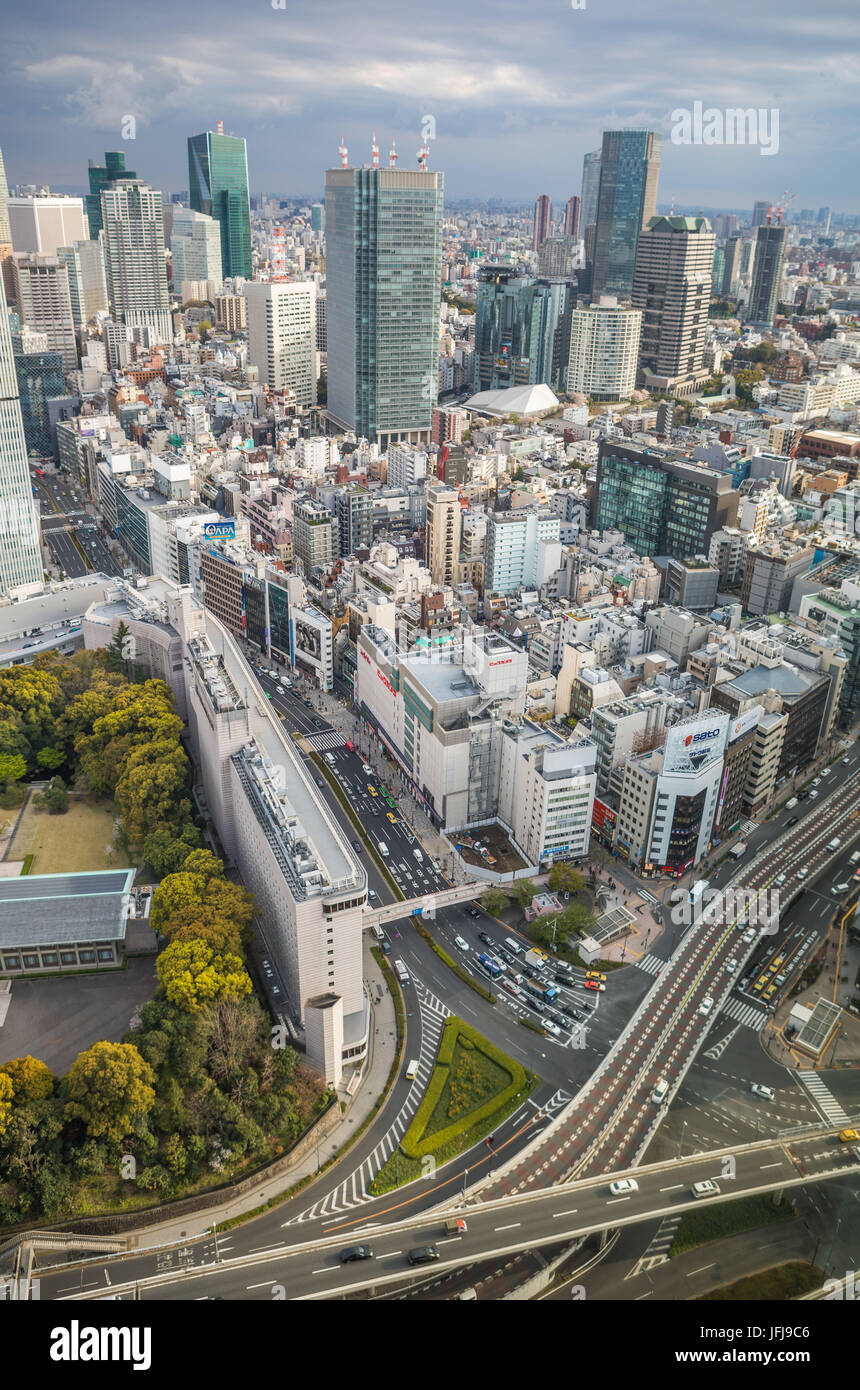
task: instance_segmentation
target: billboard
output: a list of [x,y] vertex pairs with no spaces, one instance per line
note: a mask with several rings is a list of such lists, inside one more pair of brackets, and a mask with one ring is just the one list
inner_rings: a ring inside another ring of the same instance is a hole
[[592,811],[592,825],[595,830],[611,836],[614,830],[617,818],[615,810],[595,796]]
[[694,773],[722,758],[728,735],[730,716],[724,712],[707,714],[678,724],[667,731],[663,769],[664,773]]
[[204,523],[203,530],[204,537],[207,539],[220,538],[228,538],[233,539],[235,536],[235,520],[223,520],[223,521]]
[[762,706],[754,705],[751,709],[747,710],[732,721],[729,732],[728,743],[732,742],[757,726],[762,712]]
[[321,629],[297,617],[294,622],[294,650],[296,658],[300,655],[316,663],[320,663],[322,654]]

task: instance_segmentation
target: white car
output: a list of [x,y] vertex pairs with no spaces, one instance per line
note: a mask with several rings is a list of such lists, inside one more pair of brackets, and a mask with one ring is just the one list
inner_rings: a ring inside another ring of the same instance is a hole
[[817,798],[819,793],[817,789],[813,787],[813,789],[809,793],[809,799],[813,799]]
[[738,963],[736,959],[732,958],[727,962],[726,969],[728,973],[733,973],[737,970]]
[[712,996],[708,995],[703,1000],[699,1010],[700,1015],[708,1015],[711,1011],[714,1004],[714,1000]]
[[718,1195],[720,1191],[718,1184],[712,1180],[706,1180],[692,1185],[691,1190],[692,1195],[696,1198],[705,1198]]
[[831,774],[831,767],[826,767],[822,769],[820,776],[823,778]]
[[850,758],[846,755],[841,759],[842,765],[850,765]]
[[609,1188],[611,1195],[616,1196],[622,1195],[638,1191],[638,1183],[632,1179],[621,1179],[611,1183]]
[[757,1083],[751,1085],[751,1093],[755,1096],[764,1100],[771,1101],[775,1099],[775,1092],[773,1088]]
[[821,780],[821,776],[817,776],[819,777],[814,778],[812,782],[812,787],[816,787],[820,786]]
[[371,766],[366,763],[362,763],[362,770],[366,776],[370,776],[373,774],[373,770]]
[[465,939],[458,935],[454,939],[455,946],[463,953],[469,953],[470,949],[469,944]]
[[552,1020],[542,1017],[540,1023],[544,1031],[555,1037],[560,1036],[560,1029]]

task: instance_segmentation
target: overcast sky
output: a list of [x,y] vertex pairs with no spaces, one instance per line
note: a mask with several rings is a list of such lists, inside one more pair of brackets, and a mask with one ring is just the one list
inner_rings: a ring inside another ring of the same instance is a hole
[[[342,131],[354,164],[369,162],[372,130],[376,128],[383,164],[395,133],[403,167],[415,167],[423,117],[436,120],[429,167],[444,170],[448,197],[531,200],[544,191],[557,203],[580,190],[582,157],[609,127],[645,126],[665,132],[659,201],[706,207],[750,207],[755,198],[778,199],[785,189],[796,193],[794,205],[860,212],[860,4],[855,0],[589,0],[578,10],[570,0],[362,0],[249,0],[0,0],[0,141],[10,182],[48,183],[57,188],[85,188],[88,157],[100,162],[105,149],[125,148],[128,166],[166,192],[188,188],[186,137],[224,121],[226,129],[247,138],[251,190],[320,195],[324,168],[335,165]],[[757,147],[675,144],[670,138],[673,111],[698,101],[719,110],[740,107],[779,111],[779,152],[765,157]],[[123,118],[135,117],[136,139],[122,140]]]

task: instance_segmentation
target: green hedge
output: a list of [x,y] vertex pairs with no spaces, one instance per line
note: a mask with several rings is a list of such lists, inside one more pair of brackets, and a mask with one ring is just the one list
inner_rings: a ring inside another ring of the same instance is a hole
[[[407,1158],[419,1159],[433,1152],[493,1114],[527,1087],[529,1078],[523,1067],[505,1054],[467,1024],[454,1015],[446,1021],[438,1052],[437,1061],[430,1083],[400,1146]],[[476,1050],[480,1051],[510,1076],[510,1084],[478,1107],[445,1128],[424,1139],[424,1133],[448,1080],[449,1068],[454,1056],[457,1040],[461,1035],[468,1039]]]
[[35,857],[32,853],[25,856],[21,872],[21,876],[28,875]]
[[481,985],[465,970],[438,944],[417,916],[410,919],[415,923],[418,933],[434,952],[452,971],[458,978],[475,992],[494,1006],[497,1002],[497,996]]

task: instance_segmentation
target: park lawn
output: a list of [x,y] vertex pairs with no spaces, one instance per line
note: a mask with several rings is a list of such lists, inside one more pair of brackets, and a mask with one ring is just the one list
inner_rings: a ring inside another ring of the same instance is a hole
[[771,1224],[796,1219],[796,1210],[790,1202],[785,1201],[778,1207],[774,1206],[770,1194],[759,1194],[687,1212],[682,1219],[669,1252],[669,1258],[673,1258],[701,1245]]
[[118,848],[108,849],[113,845],[114,823],[117,813],[113,803],[105,799],[71,797],[68,811],[63,814],[53,815],[35,809],[31,793],[9,850],[8,859],[23,860],[31,853],[34,857],[29,870],[31,874],[63,873],[133,867],[124,851]]
[[821,1287],[825,1277],[823,1271],[803,1261],[790,1261],[728,1284],[699,1297],[696,1301],[777,1301],[782,1302],[795,1299],[808,1292]]

